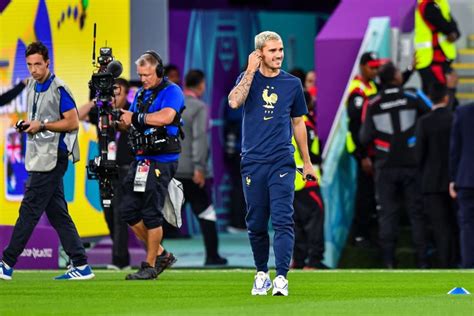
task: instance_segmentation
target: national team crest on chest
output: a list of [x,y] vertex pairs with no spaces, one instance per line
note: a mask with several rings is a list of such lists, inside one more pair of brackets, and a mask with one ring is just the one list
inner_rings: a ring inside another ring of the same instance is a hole
[[263,104],[264,110],[264,118],[263,116],[264,122],[273,118],[274,109],[275,105],[278,100],[278,95],[274,92],[271,91],[274,90],[274,87],[268,86],[266,86],[262,93],[262,97],[265,104]]

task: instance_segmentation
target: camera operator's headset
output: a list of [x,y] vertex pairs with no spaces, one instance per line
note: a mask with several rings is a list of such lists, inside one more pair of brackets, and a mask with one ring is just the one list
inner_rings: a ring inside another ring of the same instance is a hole
[[[163,78],[164,74],[164,69],[163,62],[159,54],[152,50],[148,50],[143,54],[147,54],[150,55],[157,60],[158,63],[156,67],[156,73],[159,78]],[[181,127],[180,120],[181,122],[181,114],[184,109],[184,106],[183,109],[178,114],[175,118],[172,124],[176,125],[179,129],[179,135],[180,135],[183,140],[184,138],[184,133]]]
[[158,62],[158,63],[155,70],[158,77],[161,78],[164,76],[164,68],[162,59],[159,54],[152,50],[148,50],[144,53],[150,55]]

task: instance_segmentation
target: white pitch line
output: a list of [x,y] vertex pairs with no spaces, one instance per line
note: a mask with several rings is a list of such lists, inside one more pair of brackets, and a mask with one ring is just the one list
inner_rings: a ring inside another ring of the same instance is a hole
[[[289,274],[321,273],[359,274],[395,273],[394,274],[400,273],[409,274],[474,274],[474,270],[461,270],[463,269],[455,270],[418,270],[412,269],[408,270],[385,270],[381,269],[373,270],[352,270],[332,269],[330,270],[290,270]],[[186,269],[177,268],[166,270],[166,273],[218,273],[253,273],[254,269]],[[64,270],[15,270],[15,273],[59,273],[64,272]],[[127,273],[136,269],[130,269],[118,271],[116,270],[109,270],[95,269],[93,273]]]
[[[415,274],[420,273],[445,274],[452,274],[465,273],[470,274],[474,273],[474,270],[409,270],[382,270],[384,269],[376,270],[348,270],[332,269],[330,270],[290,270],[288,274],[292,274],[297,273],[297,274],[314,273],[328,273],[355,274],[359,273],[363,274],[368,273],[375,273],[373,274],[382,273],[398,273]],[[217,273],[231,273],[235,272],[244,273],[254,272],[254,269],[234,269],[214,270],[198,269],[200,270],[190,269],[174,269],[172,270],[168,270],[165,272],[180,273],[192,272],[195,273],[210,273],[208,272]]]

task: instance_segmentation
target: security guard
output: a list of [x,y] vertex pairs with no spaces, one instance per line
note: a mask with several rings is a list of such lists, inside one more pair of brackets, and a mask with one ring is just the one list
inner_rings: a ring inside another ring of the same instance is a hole
[[416,54],[416,68],[419,72],[422,80],[422,88],[426,95],[429,93],[429,89],[433,83],[437,83],[447,84],[446,74],[452,72],[451,63],[456,57],[456,48],[454,42],[459,39],[460,33],[456,22],[452,16],[448,0],[418,0],[417,8],[415,11],[415,31],[414,42]]
[[[146,244],[147,255],[138,272],[127,275],[126,280],[134,280],[155,279],[162,268],[163,261],[158,256],[162,250],[161,246],[163,217],[162,211],[168,190],[168,186],[176,171],[181,148],[179,137],[183,137],[180,127],[180,114],[184,109],[184,96],[180,87],[169,81],[163,74],[163,65],[161,57],[155,51],[147,51],[136,60],[137,71],[143,86],[137,93],[129,111],[122,110],[121,125],[130,127],[130,141],[136,156],[136,161],[132,162],[130,170],[123,183],[124,195],[120,210],[124,221],[128,223],[138,238]],[[168,264],[172,264],[172,258],[168,255]]]
[[[295,180],[295,195],[293,204],[294,208],[295,234],[295,244],[293,254],[293,259],[292,268],[299,269],[303,268],[310,269],[328,269],[322,262],[324,250],[324,206],[319,184],[321,159],[320,150],[320,142],[316,132],[316,124],[314,110],[314,105],[311,95],[305,91],[305,97],[308,108],[308,114],[302,116],[307,130],[307,141],[310,158],[317,176],[317,181],[305,181],[301,175],[296,175]],[[294,154],[295,162],[297,168],[302,168],[304,164],[301,154],[296,145],[296,142],[293,136],[292,142],[295,148]]]
[[359,132],[361,125],[362,107],[369,102],[369,98],[373,96],[377,93],[377,87],[374,81],[377,75],[378,69],[382,61],[377,56],[374,52],[366,52],[361,56],[359,64],[360,74],[354,78],[349,87],[349,94],[347,103],[348,123],[348,132],[346,140],[346,147],[348,152],[353,155],[357,162],[358,167],[357,176],[357,188],[354,215],[354,219],[352,231],[353,241],[357,246],[364,246],[368,244],[369,230],[369,222],[371,214],[375,214],[376,208],[373,177],[372,164],[368,151],[361,145],[358,139]]
[[375,145],[375,179],[378,201],[381,207],[379,214],[379,236],[383,254],[384,263],[387,268],[396,268],[395,252],[398,229],[399,211],[402,205],[406,208],[411,222],[413,238],[416,248],[419,267],[427,267],[425,231],[424,222],[417,165],[415,155],[415,128],[417,119],[425,113],[429,112],[429,109],[416,94],[407,91],[402,88],[403,81],[401,72],[395,67],[393,63],[389,62],[381,67],[379,75],[383,88],[368,104],[359,137],[362,146]]

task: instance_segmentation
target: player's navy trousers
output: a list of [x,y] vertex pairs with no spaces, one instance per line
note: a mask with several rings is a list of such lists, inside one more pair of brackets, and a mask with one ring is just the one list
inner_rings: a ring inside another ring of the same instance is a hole
[[264,163],[256,162],[243,158],[241,164],[241,170],[244,192],[247,208],[246,222],[250,241],[257,271],[268,271],[269,248],[270,246],[268,230],[268,225],[270,216],[275,234],[273,244],[277,275],[286,276],[289,269],[294,243],[294,227],[293,214],[294,182],[296,169],[293,155],[289,155],[270,163]]

